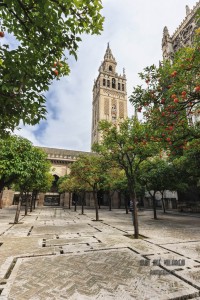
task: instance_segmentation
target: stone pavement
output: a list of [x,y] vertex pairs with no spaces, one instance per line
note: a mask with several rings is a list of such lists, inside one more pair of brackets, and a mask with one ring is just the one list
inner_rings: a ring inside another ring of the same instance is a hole
[[151,299],[155,300],[174,299],[200,299],[200,218],[170,214],[158,213],[159,220],[154,220],[152,211],[139,211],[140,233],[144,238],[136,240],[132,238],[133,230],[130,214],[126,215],[124,210],[114,210],[100,209],[100,222],[94,221],[95,214],[94,210],[86,209],[84,215],[80,215],[80,209],[76,212],[67,209],[46,207],[37,209],[25,217],[21,214],[19,224],[13,225],[15,206],[8,209],[0,209],[0,300],[48,300],[52,299],[87,300],[95,299],[108,300],[114,299],[121,300],[144,300]]

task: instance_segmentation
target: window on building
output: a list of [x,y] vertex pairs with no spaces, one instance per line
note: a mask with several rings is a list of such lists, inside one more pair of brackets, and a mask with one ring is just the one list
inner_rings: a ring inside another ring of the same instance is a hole
[[118,90],[120,90],[120,83],[118,83]]
[[103,86],[107,85],[106,84],[106,80],[104,78],[103,80]]
[[115,79],[113,77],[112,82],[112,88],[116,88]]
[[122,91],[124,91],[124,84],[122,84]]
[[107,80],[107,87],[110,87],[110,80]]
[[109,67],[109,71],[112,71],[112,66],[110,65]]

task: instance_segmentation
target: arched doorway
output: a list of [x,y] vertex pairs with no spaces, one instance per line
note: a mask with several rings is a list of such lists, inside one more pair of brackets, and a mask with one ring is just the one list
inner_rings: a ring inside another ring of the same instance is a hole
[[54,181],[53,179],[52,185],[50,191],[51,192],[46,193],[44,199],[44,206],[60,206],[60,194],[58,192],[58,188],[57,184],[59,177],[59,176],[55,174],[53,175],[54,177]]

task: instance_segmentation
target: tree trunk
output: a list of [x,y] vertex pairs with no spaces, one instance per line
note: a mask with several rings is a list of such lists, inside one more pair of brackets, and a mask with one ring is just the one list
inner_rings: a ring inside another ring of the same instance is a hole
[[2,209],[3,203],[2,203],[3,189],[0,191],[0,209]]
[[160,192],[162,197],[161,198],[163,210],[164,213],[166,213],[166,210],[164,200],[163,198],[164,192]]
[[154,218],[155,219],[157,219],[157,215],[156,206],[155,191],[152,196],[153,204]]
[[78,210],[77,209],[77,202],[75,198],[74,211]]
[[122,208],[121,207],[121,191],[119,191],[118,194],[118,209]]
[[138,213],[137,209],[136,196],[135,191],[133,191],[130,196],[130,201],[133,201],[133,209],[132,213],[133,221],[134,231],[134,235],[135,239],[138,239],[139,237],[139,233],[138,218]]
[[95,190],[93,190],[93,194],[95,206],[96,216],[96,221],[100,221],[99,220],[98,205],[97,194]]
[[25,194],[25,217],[28,213],[28,202],[29,196],[26,192]]
[[21,207],[22,198],[22,194],[20,192],[19,200],[16,210],[15,219],[14,220],[14,224],[18,224],[19,218]]
[[85,192],[83,192],[82,199],[82,216],[84,213],[84,204],[85,196]]
[[69,203],[68,207],[70,210],[71,206],[71,202],[72,194],[73,193],[69,192]]
[[34,195],[33,207],[35,210],[36,206],[36,203],[38,192],[36,191],[35,190]]
[[109,211],[113,210],[112,209],[112,194],[111,196],[110,192],[108,192],[109,204]]
[[99,201],[98,196],[95,197],[97,197],[97,201],[99,209],[101,209],[100,203],[100,199]]
[[125,206],[126,214],[128,214],[128,199],[125,194]]
[[30,204],[30,212],[34,211],[33,210],[34,194],[34,192],[32,192]]

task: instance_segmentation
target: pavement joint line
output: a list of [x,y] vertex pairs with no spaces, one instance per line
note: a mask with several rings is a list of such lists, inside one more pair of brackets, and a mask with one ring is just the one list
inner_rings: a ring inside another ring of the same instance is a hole
[[128,232],[121,229],[115,227],[111,225],[104,222],[101,222],[105,225],[110,226],[110,227],[125,233],[126,233]]
[[182,254],[178,252],[164,247],[159,245],[156,246],[158,246],[173,253],[174,253],[183,257],[194,261],[194,260],[189,257],[187,257],[187,256]]
[[86,224],[100,232],[102,232],[102,231],[91,224]]
[[3,232],[0,234],[0,236],[4,235],[5,233],[6,232],[14,226],[14,223],[12,223],[12,225]]
[[200,240],[194,240],[192,241],[188,241],[178,242],[166,243],[162,244],[164,243],[160,244],[158,245],[162,245],[175,244],[180,244],[189,243],[200,242]]
[[141,255],[139,252],[134,249],[130,247],[124,247],[126,248],[137,254]]
[[28,236],[30,236],[32,229],[33,231],[34,226],[31,226],[31,227],[27,235]]
[[[167,253],[174,253],[178,255],[188,259],[194,262],[196,262],[200,263],[200,262],[184,255],[176,251],[166,248],[161,245],[152,243],[153,242],[147,241],[150,242],[152,244],[162,248],[170,252]],[[154,255],[153,253],[152,255]]]
[[83,252],[93,252],[108,251],[115,250],[124,249],[128,249],[138,254],[141,254],[139,253],[138,253],[130,248],[128,247],[121,246],[123,247],[119,247],[115,248],[117,247],[107,248],[103,248],[95,249],[83,250]]
[[[186,279],[180,275],[176,273],[175,274],[175,270],[170,270],[165,267],[164,266],[160,264],[159,266],[163,269],[168,272],[172,275],[178,278],[186,283],[200,291],[200,287],[190,281]],[[200,292],[198,292],[198,297],[200,294]],[[183,299],[185,299],[184,297]]]
[[10,276],[14,268],[17,261],[17,258],[14,258],[11,263],[5,275],[4,274],[4,279],[8,279]]

